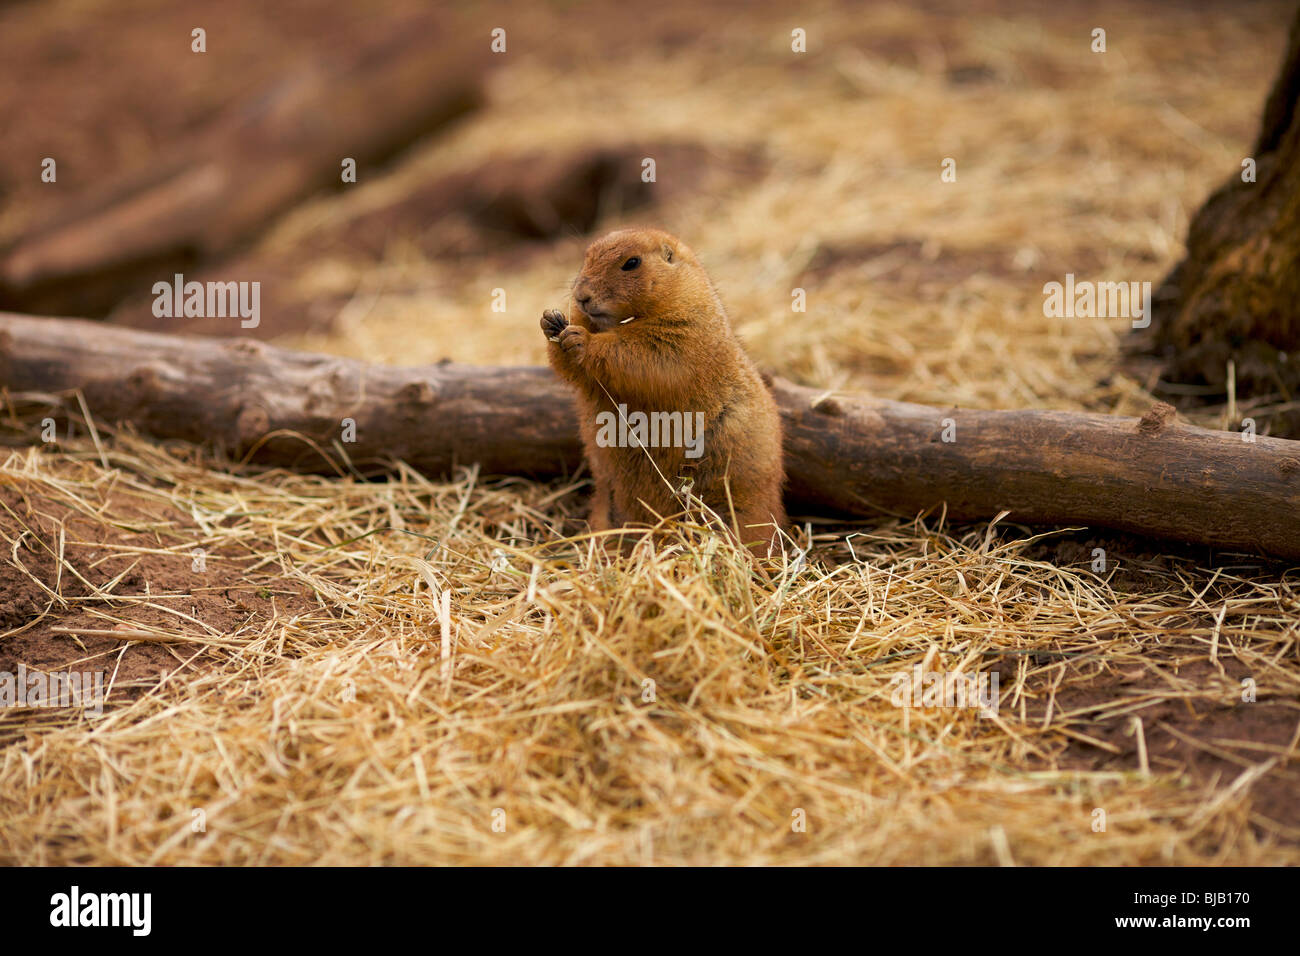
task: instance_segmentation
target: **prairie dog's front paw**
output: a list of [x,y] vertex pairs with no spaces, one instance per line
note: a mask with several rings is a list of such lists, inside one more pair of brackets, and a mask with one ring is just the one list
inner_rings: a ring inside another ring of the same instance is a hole
[[541,321],[541,327],[548,341],[557,342],[560,334],[569,324],[567,319],[559,310],[549,309],[544,311]]
[[568,325],[560,332],[556,341],[569,359],[580,365],[584,360],[589,334],[587,330],[578,326]]

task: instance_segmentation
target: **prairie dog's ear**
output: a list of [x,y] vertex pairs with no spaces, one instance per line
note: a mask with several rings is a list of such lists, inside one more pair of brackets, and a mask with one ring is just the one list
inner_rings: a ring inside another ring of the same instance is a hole
[[667,242],[663,242],[661,245],[661,250],[665,261],[671,263],[674,261],[675,251],[671,244]]

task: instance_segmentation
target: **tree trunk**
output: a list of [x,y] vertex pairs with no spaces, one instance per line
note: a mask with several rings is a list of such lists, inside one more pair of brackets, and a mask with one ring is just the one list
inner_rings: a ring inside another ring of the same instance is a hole
[[[1159,358],[1162,379],[1177,386],[1206,386],[1221,397],[1231,385],[1237,398],[1251,397],[1290,403],[1300,398],[1300,14],[1298,10],[1279,75],[1265,104],[1259,136],[1249,159],[1255,163],[1253,182],[1248,170],[1240,169],[1206,201],[1189,226],[1186,256],[1154,294],[1152,327],[1132,337],[1131,351]],[[1300,437],[1300,410],[1285,410],[1270,422],[1272,433]]]
[[[779,380],[772,387],[783,417],[792,512],[871,517],[885,512],[910,517],[945,506],[953,519],[984,520],[1007,511],[1013,521],[1029,524],[1087,525],[1300,559],[1300,442],[1194,428],[1173,422],[1173,408],[1160,403],[1141,419],[1061,412],[945,410],[863,397],[832,396]],[[477,463],[483,473],[546,477],[575,472],[582,459],[570,393],[548,369],[459,366],[387,367],[274,347],[255,340],[162,335],[69,319],[43,319],[0,313],[0,384],[14,401],[49,405],[50,394],[80,389],[93,416],[104,422],[128,421],[157,438],[188,440],[266,464],[309,471],[382,473],[398,458],[429,475],[447,475],[457,466]]]

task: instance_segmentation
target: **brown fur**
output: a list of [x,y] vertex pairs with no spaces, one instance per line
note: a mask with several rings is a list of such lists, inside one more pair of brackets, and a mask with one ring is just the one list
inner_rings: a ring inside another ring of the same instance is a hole
[[[608,234],[589,245],[581,273],[574,282],[571,321],[558,311],[548,309],[542,320],[551,366],[576,389],[582,439],[596,486],[590,521],[593,530],[650,524],[683,511],[684,498],[678,494],[685,477],[692,480],[692,493],[725,520],[745,543],[765,551],[787,521],[782,502],[783,469],[781,424],[777,408],[759,373],[736,339],[711,281],[689,247],[671,235],[655,229],[629,229]],[[628,412],[704,412],[702,455],[692,459],[679,447],[601,447],[597,442],[599,412],[617,412],[620,403]],[[622,269],[634,255],[642,261],[636,269]]]

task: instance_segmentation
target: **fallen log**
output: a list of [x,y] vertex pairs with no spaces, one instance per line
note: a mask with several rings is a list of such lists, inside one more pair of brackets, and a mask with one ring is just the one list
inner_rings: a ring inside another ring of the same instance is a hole
[[454,33],[424,19],[351,56],[304,64],[253,100],[235,104],[146,169],[108,182],[93,195],[74,197],[54,208],[40,225],[19,238],[0,257],[0,304],[32,311],[104,316],[123,296],[147,291],[153,282],[192,269],[213,256],[223,254],[270,224],[274,216],[316,191],[342,183],[343,161],[351,158],[365,177],[367,164],[380,162],[418,138],[479,105],[489,56],[485,47],[467,47]]
[[[1005,510],[1016,523],[1100,527],[1293,559],[1300,558],[1300,442],[1197,428],[1175,422],[1172,407],[1157,404],[1143,419],[1061,412],[942,409],[859,396],[831,395],[777,379],[772,385],[784,420],[792,512],[871,517],[886,513],[909,517],[945,506],[951,519],[989,520]],[[251,339],[192,337],[143,332],[72,319],[52,320],[0,313],[0,386],[11,395],[80,391],[98,421],[131,423],[147,435],[200,443],[268,465],[328,473],[345,462],[364,473],[378,473],[399,459],[435,477],[476,462],[483,473],[548,477],[574,472],[582,461],[570,395],[547,368],[462,366],[389,367],[284,349]]]

